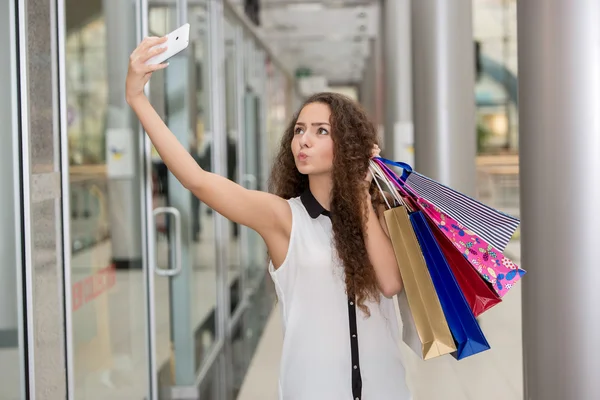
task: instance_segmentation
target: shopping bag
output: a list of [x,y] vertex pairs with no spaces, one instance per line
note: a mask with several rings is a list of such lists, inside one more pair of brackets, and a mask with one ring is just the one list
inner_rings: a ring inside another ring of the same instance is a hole
[[394,165],[403,169],[403,174],[398,180],[409,187],[416,195],[429,201],[457,221],[469,228],[496,249],[503,251],[520,223],[519,219],[492,208],[470,197],[440,183],[413,170],[409,164],[391,161],[385,158],[377,157],[375,161],[382,164]]
[[501,299],[527,272],[519,267],[501,252],[475,233],[446,214],[427,200],[420,197],[417,201],[420,208],[452,244],[486,281],[487,280]]
[[396,297],[403,323],[402,337],[404,342],[423,359],[426,360],[456,351],[456,346],[446,320],[410,221],[406,208],[402,205],[385,211],[384,215],[404,285],[404,290]]
[[467,302],[446,260],[437,243],[422,211],[418,211],[410,214],[410,220],[423,254],[450,330],[457,344],[457,351],[455,356],[458,360],[491,349]]
[[[402,340],[416,353],[423,359],[426,360],[456,351],[456,346],[447,323],[422,253],[409,218],[408,209],[400,194],[378,166],[371,161],[370,170],[388,208],[384,213],[385,220],[403,281],[404,290],[396,296],[396,305],[403,323],[402,332]],[[389,200],[378,181],[385,183],[393,200]]]
[[432,220],[428,219],[428,223],[435,238],[454,275],[461,290],[475,317],[480,315],[502,301],[490,283],[480,275],[446,236],[442,233],[440,229]]
[[[464,256],[486,280],[492,284],[493,288],[500,297],[504,296],[526,272],[518,267],[498,249],[489,244],[485,239],[445,213],[437,206],[415,193],[409,185],[403,183],[402,179],[406,179],[406,169],[401,179],[379,158],[375,158],[373,162],[404,195],[405,201],[410,203],[416,209],[421,209],[426,213],[461,252]],[[402,166],[406,164],[393,163]]]

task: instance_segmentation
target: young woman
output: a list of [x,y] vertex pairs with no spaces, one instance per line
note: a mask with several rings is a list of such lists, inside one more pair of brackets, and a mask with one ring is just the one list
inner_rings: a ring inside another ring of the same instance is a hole
[[146,38],[131,55],[126,85],[127,102],[135,112],[166,165],[182,184],[203,202],[227,218],[257,231],[265,241],[270,257],[269,271],[275,284],[283,316],[284,341],[279,384],[280,400],[337,400],[356,399],[377,400],[406,400],[410,398],[399,350],[396,315],[391,298],[402,290],[402,281],[383,218],[381,197],[373,187],[368,169],[370,157],[379,153],[375,128],[357,104],[342,96],[334,94],[318,94],[307,100],[284,134],[271,177],[271,193],[248,190],[225,178],[201,169],[163,122],[144,95],[143,89],[153,72],[166,66],[146,66],[145,61],[161,52],[150,48],[164,42],[164,38]]

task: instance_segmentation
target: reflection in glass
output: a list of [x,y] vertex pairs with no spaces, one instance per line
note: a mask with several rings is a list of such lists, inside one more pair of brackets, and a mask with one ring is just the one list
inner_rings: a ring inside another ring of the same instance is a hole
[[[172,277],[155,276],[156,352],[159,381],[159,393],[164,393],[171,386],[191,385],[210,354],[216,341],[216,317],[217,295],[216,274],[217,268],[216,245],[214,227],[215,213],[183,187],[167,169],[157,152],[152,152],[153,207],[175,207],[182,216],[182,272]],[[169,61],[169,68],[154,74],[150,82],[150,99],[152,104],[190,154],[205,171],[214,170],[213,138],[209,129],[208,84],[206,6],[196,3],[188,9],[188,19],[192,27],[190,34],[190,43],[187,49]],[[169,228],[173,221],[162,215],[156,219],[157,262],[160,268],[173,269],[172,253],[176,250],[173,230]],[[175,10],[162,7],[150,7],[149,34],[162,35],[178,27]]]
[[[265,85],[264,78],[264,65],[261,61],[262,59],[255,42],[247,37],[244,41],[244,78],[246,85],[245,92],[239,94],[243,97],[244,143],[245,167],[244,186],[254,190],[264,190],[262,174],[264,163],[269,163],[269,158],[264,156],[261,139],[264,135],[264,130],[262,117],[264,100],[262,93]],[[247,288],[254,291],[259,284],[266,271],[266,248],[262,239],[256,232],[243,227],[247,232],[244,248],[248,250],[244,257]]]
[[18,339],[24,335],[20,321],[23,311],[22,307],[23,301],[19,296],[18,285],[18,274],[21,267],[19,251],[20,247],[17,228],[21,221],[20,213],[14,213],[18,206],[16,199],[15,184],[19,177],[19,171],[15,169],[15,157],[19,155],[13,153],[14,140],[16,140],[17,122],[12,114],[14,103],[17,99],[11,75],[16,71],[16,60],[11,58],[16,43],[12,42],[13,36],[10,31],[13,26],[8,18],[13,18],[8,2],[3,2],[0,6],[0,53],[5,55],[4,62],[0,63],[0,119],[3,123],[3,144],[0,149],[0,217],[2,224],[0,228],[0,253],[2,257],[0,264],[0,399],[24,399],[24,350]]
[[72,2],[66,5],[66,69],[69,175],[71,191],[70,196],[72,302],[71,306],[74,356],[74,399],[130,399],[147,397],[149,388],[148,375],[146,303],[142,265],[141,188],[139,165],[139,138],[136,121],[125,101],[124,84],[129,55],[136,45],[136,11],[130,2],[105,0],[83,8]]
[[476,50],[478,73],[475,91],[477,106],[477,135],[478,153],[487,155],[500,154],[516,154],[518,150],[518,118],[517,95],[517,43],[516,0],[504,0],[506,1],[473,2],[473,33],[476,44]]
[[[238,158],[238,137],[239,133],[238,120],[238,103],[237,98],[240,94],[242,88],[237,88],[237,67],[236,62],[237,52],[242,50],[236,48],[234,25],[227,18],[224,24],[225,69],[226,141],[226,164],[227,178],[244,185],[243,177],[240,176]],[[229,242],[227,258],[228,262],[228,279],[230,299],[230,312],[234,313],[241,301],[242,295],[242,288],[240,256],[240,225],[232,222],[229,225]]]

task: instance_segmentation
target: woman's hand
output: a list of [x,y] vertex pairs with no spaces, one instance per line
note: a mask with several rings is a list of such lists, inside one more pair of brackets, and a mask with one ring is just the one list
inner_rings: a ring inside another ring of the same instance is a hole
[[129,66],[126,81],[126,99],[129,104],[136,98],[143,95],[144,87],[149,80],[153,72],[168,67],[167,63],[151,65],[145,64],[149,59],[164,52],[167,48],[165,45],[154,49],[154,46],[163,44],[167,41],[167,37],[146,37],[139,45],[130,56]]
[[[378,145],[376,143],[372,149],[371,158],[375,157],[379,157],[381,151]],[[372,181],[373,177],[371,173],[370,169],[369,169],[365,178],[365,180],[368,184],[367,188],[368,187],[369,187]]]

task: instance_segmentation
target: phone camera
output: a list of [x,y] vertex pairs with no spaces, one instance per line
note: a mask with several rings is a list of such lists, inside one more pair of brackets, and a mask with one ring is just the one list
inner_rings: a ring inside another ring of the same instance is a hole
[[176,37],[176,40],[180,39],[178,38],[180,37]]

